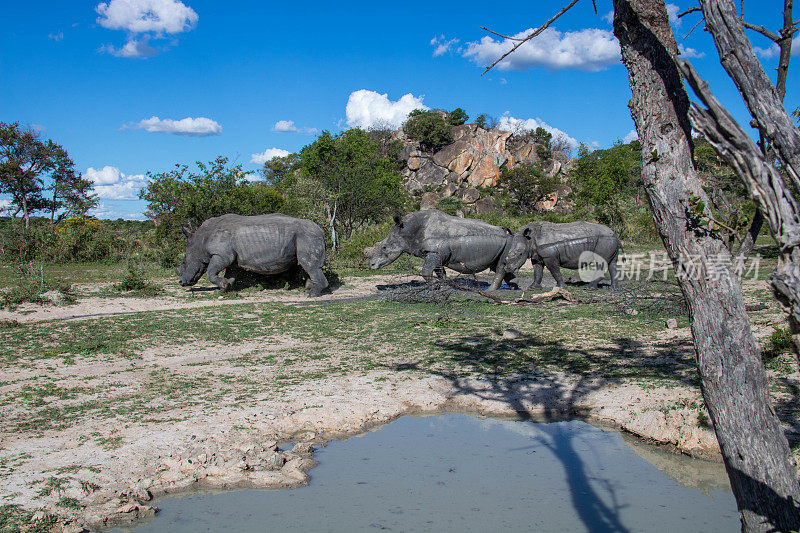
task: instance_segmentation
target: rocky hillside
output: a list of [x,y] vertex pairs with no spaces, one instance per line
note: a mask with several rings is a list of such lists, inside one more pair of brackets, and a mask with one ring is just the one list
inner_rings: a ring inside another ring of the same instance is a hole
[[[432,208],[441,198],[454,196],[462,200],[465,206],[465,214],[474,213],[480,214],[490,212],[497,207],[492,194],[501,190],[500,169],[505,165],[511,168],[519,164],[539,164],[545,172],[553,176],[561,176],[565,182],[565,172],[573,163],[561,152],[554,152],[543,161],[534,141],[523,137],[519,139],[510,132],[497,129],[484,129],[474,124],[465,124],[452,127],[454,142],[433,153],[422,151],[419,142],[408,139],[402,129],[393,132],[393,138],[402,142],[403,146],[399,156],[405,165],[401,174],[405,177],[405,189],[420,200],[422,209]],[[570,192],[566,185],[537,206],[543,210],[553,209],[561,198]]]

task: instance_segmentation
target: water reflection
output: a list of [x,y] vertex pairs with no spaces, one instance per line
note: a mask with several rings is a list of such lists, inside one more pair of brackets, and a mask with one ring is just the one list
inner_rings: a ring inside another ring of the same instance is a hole
[[333,442],[316,455],[321,464],[311,471],[312,481],[309,487],[282,491],[246,491],[165,499],[157,504],[163,510],[153,522],[137,528],[137,532],[219,531],[240,532],[287,531],[361,531],[379,529],[410,531],[727,531],[739,529],[736,505],[724,482],[722,466],[664,454],[652,448],[626,442],[619,433],[602,430],[578,421],[537,424],[529,422],[483,419],[462,414],[422,418],[405,417],[378,430],[341,442]]

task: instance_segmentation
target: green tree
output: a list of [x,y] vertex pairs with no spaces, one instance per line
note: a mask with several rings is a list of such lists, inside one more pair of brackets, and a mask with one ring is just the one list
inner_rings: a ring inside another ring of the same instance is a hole
[[[62,207],[68,198],[73,206],[79,203],[91,204],[91,183],[75,173],[74,164],[63,147],[49,139],[42,140],[40,134],[34,130],[21,128],[18,123],[0,123],[0,192],[11,195],[13,217],[22,210],[26,229],[30,224],[30,216],[38,210],[49,210],[53,219],[56,211]],[[50,200],[43,196],[48,189],[53,194]],[[50,178],[49,188],[45,184],[45,178]]]
[[348,236],[367,223],[379,222],[401,209],[405,196],[395,154],[382,156],[379,143],[371,139],[367,133],[359,129],[352,129],[335,136],[325,130],[313,143],[301,149],[297,170],[287,182],[289,186],[287,193],[290,201],[302,213],[315,219],[327,228],[334,248],[338,248],[340,236]]
[[299,156],[296,152],[286,156],[280,157],[275,157],[265,162],[263,167],[260,171],[266,183],[276,187],[281,188],[287,178],[297,167],[299,160]]
[[560,184],[560,180],[545,173],[538,167],[534,165],[524,165],[520,164],[511,169],[504,166],[501,171],[500,183],[515,200],[518,208],[523,214],[527,214],[535,207],[537,203],[556,191]]
[[185,165],[177,164],[173,170],[161,173],[148,173],[149,181],[147,186],[139,193],[139,197],[148,202],[147,216],[157,222],[160,230],[167,233],[188,221],[195,225],[200,225],[205,219],[229,213],[248,215],[262,214],[280,211],[285,203],[282,196],[271,184],[264,182],[248,182],[248,175],[242,168],[240,164],[229,166],[227,157],[220,157],[208,163],[197,162],[197,172],[192,171]]
[[423,111],[421,110],[414,110],[409,114],[409,118],[404,125],[403,128],[407,136],[411,139],[420,142],[421,147],[427,151],[435,151],[442,147],[452,143],[454,139],[451,132],[451,125],[445,118],[446,113],[438,110]]
[[552,134],[541,127],[537,127],[532,133],[532,137],[536,143],[537,154],[541,160],[549,160],[552,156]]
[[461,108],[457,108],[447,113],[447,122],[452,126],[456,126],[465,124],[469,118],[468,114]]
[[637,201],[643,191],[642,186],[640,155],[640,147],[637,140],[627,145],[618,140],[611,149],[590,151],[584,143],[579,146],[577,160],[570,177],[577,187],[577,205],[590,210],[599,222],[609,224],[621,232],[624,219],[623,204],[633,198]]

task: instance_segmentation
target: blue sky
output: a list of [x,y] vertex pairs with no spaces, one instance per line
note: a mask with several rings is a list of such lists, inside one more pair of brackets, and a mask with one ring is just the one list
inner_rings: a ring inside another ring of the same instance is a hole
[[[538,26],[561,8],[562,2],[531,2],[502,5],[468,0],[457,3],[433,2],[226,2],[162,0],[109,0],[105,2],[53,1],[6,3],[0,25],[0,121],[31,125],[66,148],[80,171],[95,180],[102,204],[97,214],[105,218],[141,218],[145,203],[132,199],[145,183],[144,173],[170,170],[174,164],[207,161],[223,155],[255,172],[265,156],[298,150],[313,140],[315,132],[398,122],[412,107],[463,108],[473,117],[485,112],[510,125],[545,125],[575,141],[602,148],[628,136],[633,127],[627,106],[630,92],[610,25],[611,0],[597,0],[599,14],[595,16],[589,0],[581,1],[533,43],[483,77],[480,73],[505,45],[479,27],[484,26],[510,36]],[[700,26],[684,39],[700,17],[694,13],[674,23],[677,38],[712,89],[744,125],[750,120],[738,94],[719,64],[712,40]],[[744,3],[748,20],[778,31],[783,1]],[[800,105],[796,91],[800,66],[790,67],[786,107],[791,110]],[[777,59],[765,38],[752,35],[771,76]],[[675,1],[669,7],[674,12],[691,7],[689,2]]]

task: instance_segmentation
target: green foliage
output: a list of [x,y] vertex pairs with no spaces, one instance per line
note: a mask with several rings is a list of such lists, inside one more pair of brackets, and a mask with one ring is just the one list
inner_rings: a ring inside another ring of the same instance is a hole
[[414,110],[409,114],[409,118],[404,125],[403,128],[407,136],[411,139],[420,142],[421,147],[427,151],[436,151],[440,148],[452,143],[454,139],[451,132],[451,125],[446,118],[447,113],[437,110],[424,111],[418,110]]
[[2,294],[1,306],[8,309],[14,309],[23,303],[33,303],[40,304],[46,302],[42,296],[48,289],[41,267],[34,266],[33,264],[22,264],[18,269],[18,273],[17,282],[5,290]]
[[189,221],[197,227],[206,219],[228,213],[247,215],[265,214],[280,211],[285,203],[280,193],[269,183],[249,182],[246,173],[240,164],[229,166],[227,157],[219,157],[210,163],[196,162],[198,172],[190,171],[188,166],[178,164],[172,171],[156,174],[148,173],[149,181],[147,187],[140,192],[139,197],[148,202],[148,211],[146,215],[157,223],[162,236],[169,235],[181,224]]
[[300,215],[310,217],[327,229],[334,249],[338,247],[339,236],[347,237],[366,224],[382,221],[401,209],[406,199],[395,153],[390,156],[383,155],[381,145],[370,138],[369,134],[359,129],[352,129],[335,136],[325,131],[311,144],[302,149],[296,171],[285,182],[284,189],[289,200],[289,206]]
[[49,256],[55,262],[74,261],[83,262],[88,261],[115,260],[123,255],[114,253],[122,248],[119,236],[112,231],[109,226],[96,219],[72,217],[59,224],[52,235]]
[[520,164],[511,169],[505,166],[501,169],[500,182],[515,200],[515,207],[521,214],[526,214],[535,209],[536,203],[544,199],[549,195],[556,191],[560,184],[559,178],[550,176],[542,171],[538,166]]
[[616,143],[610,149],[590,151],[584,143],[579,146],[578,157],[570,176],[576,188],[576,200],[578,207],[587,210],[600,222],[611,226],[624,237],[624,220],[627,212],[645,207],[643,184],[641,174],[641,150],[638,140],[628,144]]
[[280,189],[284,185],[286,180],[297,167],[299,160],[299,154],[293,153],[283,157],[274,157],[264,163],[264,167],[260,171],[263,176],[266,183]]
[[453,196],[445,197],[438,200],[435,205],[435,208],[449,215],[454,216],[459,212],[457,211],[463,210],[464,206],[463,202],[460,198]]
[[457,108],[447,113],[447,121],[451,126],[455,126],[462,125],[466,123],[469,117],[465,111],[461,108]]
[[533,138],[536,143],[537,154],[541,160],[546,161],[552,157],[552,134],[541,127],[537,127],[532,133]]
[[162,293],[161,288],[147,280],[143,267],[132,262],[128,262],[126,275],[120,282],[114,285],[115,289],[121,292],[134,292],[138,295],[145,296],[156,296]]
[[[62,207],[67,207],[67,214],[77,214],[84,215],[88,210],[97,205],[97,197],[91,194],[92,183],[75,172],[73,162],[64,148],[51,140],[43,140],[38,132],[31,129],[21,129],[18,123],[0,123],[0,192],[11,195],[12,213],[22,212],[27,228],[31,214],[44,209],[51,213],[51,219],[55,219],[55,212]],[[45,177],[49,183],[45,184]]]
[[475,124],[479,127],[485,129],[487,129],[487,124],[488,118],[486,114],[480,114],[475,120]]
[[770,336],[766,341],[762,348],[762,358],[765,362],[769,362],[781,355],[787,353],[791,353],[793,347],[791,331],[787,328],[774,327]]

